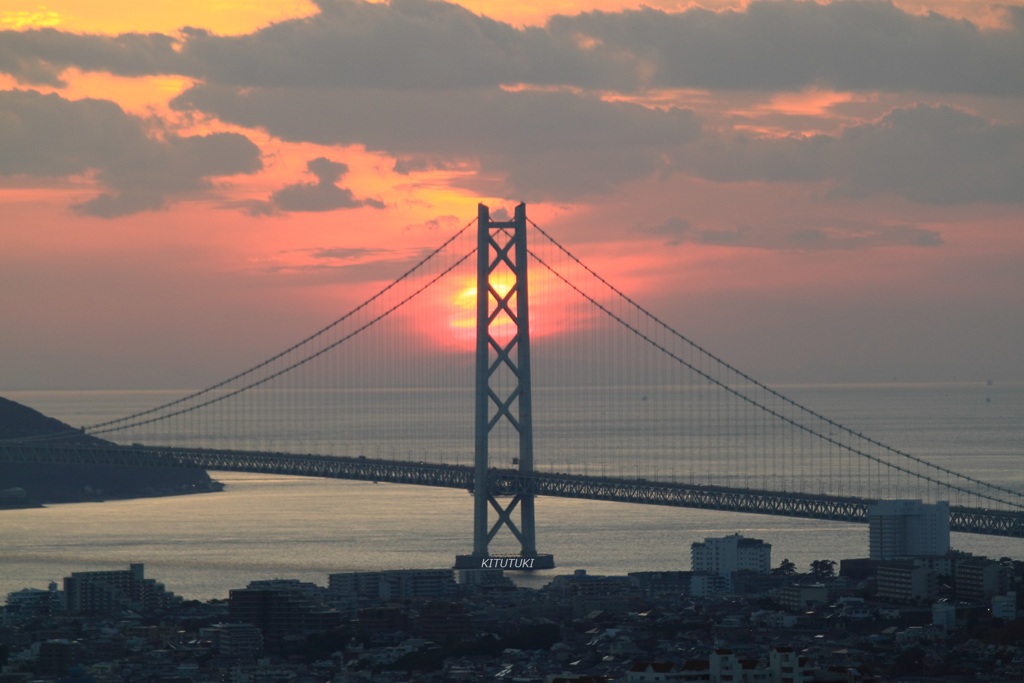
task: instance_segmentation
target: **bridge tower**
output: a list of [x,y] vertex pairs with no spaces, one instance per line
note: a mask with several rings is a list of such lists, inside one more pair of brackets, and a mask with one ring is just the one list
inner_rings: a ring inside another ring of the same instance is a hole
[[[478,205],[475,420],[474,525],[472,555],[457,555],[455,568],[541,569],[554,567],[553,556],[538,554],[536,548],[534,494],[521,490],[533,471],[533,450],[526,228],[526,206],[523,202],[516,207],[513,221],[496,221],[491,219],[488,206]],[[506,506],[499,502],[490,464],[491,437],[499,429],[519,443],[511,463],[518,466],[519,489]],[[488,544],[503,528],[511,532],[520,545],[520,555],[490,556]],[[497,520],[489,527],[489,508],[496,510]],[[517,506],[521,512],[518,526],[511,517]]]

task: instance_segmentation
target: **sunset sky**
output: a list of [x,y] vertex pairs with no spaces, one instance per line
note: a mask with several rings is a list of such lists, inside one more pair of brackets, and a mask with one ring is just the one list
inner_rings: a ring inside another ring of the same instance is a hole
[[199,387],[270,354],[344,313],[475,216],[478,201],[503,210],[525,200],[531,218],[629,295],[725,360],[767,382],[1024,381],[1024,0],[987,5],[975,0],[912,0],[908,2],[544,1],[179,0],[163,4],[128,0],[1,0],[0,25],[0,390]]

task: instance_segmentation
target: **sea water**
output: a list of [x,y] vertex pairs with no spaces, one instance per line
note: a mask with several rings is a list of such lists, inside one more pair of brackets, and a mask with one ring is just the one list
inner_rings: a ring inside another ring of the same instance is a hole
[[[229,590],[257,579],[294,578],[325,585],[329,573],[359,570],[449,567],[456,556],[472,550],[472,495],[460,490],[213,471],[211,475],[226,485],[224,492],[174,497],[60,505],[34,509],[0,511],[0,596],[25,587],[44,588],[75,571],[126,569],[130,563],[144,562],[147,574],[186,599],[226,598]],[[538,551],[554,554],[558,569],[518,576],[521,584],[539,586],[555,575],[583,568],[593,574],[622,574],[632,571],[689,570],[690,543],[735,532],[771,543],[773,566],[788,558],[803,570],[814,560],[865,557],[869,551],[866,525],[690,509],[541,497],[536,503]],[[784,387],[785,394],[905,452],[934,459],[1019,490],[1024,488],[1024,384],[978,382],[957,384],[904,384]],[[6,397],[73,424],[88,424],[92,417],[125,415],[139,407],[140,392],[6,392]],[[952,546],[975,554],[1024,560],[1024,540],[953,533]]]

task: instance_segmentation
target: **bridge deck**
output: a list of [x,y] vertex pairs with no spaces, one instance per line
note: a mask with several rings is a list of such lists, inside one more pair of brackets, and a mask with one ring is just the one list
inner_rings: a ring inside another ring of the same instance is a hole
[[[76,463],[132,465],[168,467],[196,467],[209,470],[249,472],[381,482],[474,490],[473,467],[430,463],[282,453],[137,446],[83,446],[52,444],[22,444],[0,442],[0,461],[61,464]],[[491,469],[489,479],[490,491],[496,495],[532,494],[536,495],[694,508],[861,523],[867,523],[867,506],[872,500],[862,498],[664,482],[538,472],[525,476],[514,470]],[[1024,512],[950,506],[950,529],[957,532],[1024,538]]]

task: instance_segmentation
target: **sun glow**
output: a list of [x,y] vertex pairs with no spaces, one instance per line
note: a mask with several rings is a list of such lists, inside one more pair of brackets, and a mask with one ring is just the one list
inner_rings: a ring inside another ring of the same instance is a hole
[[[477,316],[478,292],[477,285],[473,282],[462,286],[454,297],[448,318],[447,331],[450,335],[450,339],[458,348],[471,348],[475,345]],[[506,310],[497,310],[499,305],[495,295],[502,301],[507,300],[507,305],[510,310],[515,311],[516,295],[513,291],[515,284],[514,277],[510,274],[500,274],[492,277],[489,288],[494,291],[489,298],[489,313],[492,317],[491,332],[495,339],[506,341],[514,334],[515,324]]]
[[28,29],[60,25],[65,30],[78,33],[96,33],[109,35],[156,32],[172,33],[184,26],[198,26],[196,16],[202,16],[202,27],[220,35],[238,35],[251,32],[268,24],[292,18],[311,16],[317,12],[317,6],[308,0],[288,0],[284,2],[267,2],[263,0],[237,0],[211,3],[206,0],[181,0],[171,3],[129,2],[125,0],[91,0],[87,3],[77,0],[49,0],[45,5],[32,0],[6,0],[4,10],[0,11],[0,28]]
[[[461,280],[453,289],[437,294],[436,309],[444,312],[437,321],[425,326],[436,339],[437,346],[453,350],[466,351],[473,349],[476,343],[477,317],[477,290],[475,279],[468,277]],[[565,333],[567,329],[565,305],[552,290],[552,278],[537,273],[530,276],[530,299],[529,322],[531,339],[542,338]],[[499,344],[507,344],[518,331],[517,322],[514,317],[518,303],[514,277],[510,274],[492,274],[488,311],[491,318],[490,335]]]
[[61,24],[61,17],[59,13],[41,6],[33,10],[8,10],[0,12],[0,28],[17,30],[41,28],[52,28]]
[[468,349],[473,347],[475,342],[476,328],[477,286],[473,284],[462,289],[456,296],[447,321],[448,325],[449,338],[455,347],[462,349]]

